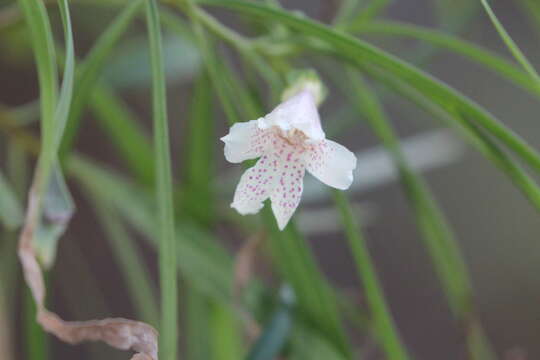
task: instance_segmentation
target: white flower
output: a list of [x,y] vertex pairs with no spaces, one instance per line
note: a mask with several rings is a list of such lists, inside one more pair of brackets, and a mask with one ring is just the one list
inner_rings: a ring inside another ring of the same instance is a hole
[[233,125],[229,134],[220,139],[225,143],[224,153],[227,160],[233,163],[239,163],[249,159],[260,158],[257,163],[243,174],[236,189],[231,207],[235,208],[241,215],[257,213],[263,206],[263,201],[270,198],[274,215],[281,230],[286,226],[300,202],[303,186],[303,178],[306,170],[324,183],[332,187],[343,190],[348,188],[353,180],[352,172],[356,166],[356,156],[342,145],[326,139],[320,124],[320,120],[314,97],[310,91],[302,91],[282,103],[263,118]]

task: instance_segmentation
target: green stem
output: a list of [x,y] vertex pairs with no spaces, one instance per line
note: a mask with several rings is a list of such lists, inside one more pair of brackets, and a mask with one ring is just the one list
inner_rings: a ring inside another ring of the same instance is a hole
[[156,196],[159,230],[159,266],[162,314],[160,330],[160,358],[166,360],[173,360],[177,359],[178,323],[177,309],[178,307],[177,292],[175,234],[172,182],[169,136],[166,103],[166,85],[164,76],[162,42],[158,9],[156,0],[146,0],[146,10],[153,81],[152,91],[153,107],[156,184]]

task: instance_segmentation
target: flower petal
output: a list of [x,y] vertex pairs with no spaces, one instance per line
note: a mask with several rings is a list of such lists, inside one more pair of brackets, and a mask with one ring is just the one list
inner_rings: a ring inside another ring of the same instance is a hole
[[232,163],[239,163],[249,159],[253,159],[261,156],[269,143],[269,139],[272,135],[270,131],[264,130],[258,127],[259,119],[246,122],[233,124],[228,134],[220,139],[225,143],[224,153],[227,160]]
[[301,131],[310,139],[316,141],[324,139],[325,135],[322,129],[318,112],[314,97],[310,91],[302,91],[279,105],[272,112],[261,119],[261,127],[268,128],[272,126],[278,126],[281,130],[286,131],[297,129]]
[[342,190],[348,189],[353,180],[352,172],[356,167],[356,156],[343,146],[335,142],[328,140],[324,140],[319,143],[312,146],[305,156],[306,167],[308,171],[322,182],[329,186]]
[[278,178],[279,165],[277,161],[270,159],[267,155],[263,155],[256,165],[248,169],[242,176],[236,189],[231,207],[235,208],[242,215],[257,213],[263,206],[263,202],[269,197],[274,188]]
[[278,152],[274,153],[274,158],[278,158],[280,166],[278,173],[278,179],[271,194],[272,209],[280,230],[283,230],[298,207],[303,189],[303,180],[305,172],[305,166],[304,159],[305,149],[301,148],[297,148],[283,141]]

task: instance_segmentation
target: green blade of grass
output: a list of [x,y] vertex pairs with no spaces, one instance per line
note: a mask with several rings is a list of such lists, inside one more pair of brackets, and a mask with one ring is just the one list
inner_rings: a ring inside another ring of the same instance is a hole
[[216,302],[212,304],[211,315],[211,330],[210,334],[211,338],[212,358],[215,360],[233,360],[242,359],[243,351],[241,344],[241,338],[239,330],[239,320],[232,308],[221,302]]
[[535,81],[540,85],[540,77],[533,66],[528,60],[521,50],[508,33],[491,8],[487,0],[480,0],[485,10],[498,33],[501,38],[511,53],[518,62],[525,70],[529,75]]
[[368,33],[379,34],[402,37],[410,37],[428,42],[433,45],[452,51],[480,64],[492,70],[496,73],[528,91],[536,96],[540,96],[540,86],[524,72],[503,58],[487,50],[463,40],[432,29],[424,28],[420,26],[391,21],[378,21],[360,24],[355,30],[362,34]]
[[212,303],[209,299],[195,288],[196,287],[188,286],[185,305],[186,319],[186,357],[189,360],[207,360],[212,359],[212,348],[210,342],[210,337],[208,336],[211,332],[210,316]]
[[374,330],[388,359],[409,359],[409,355],[401,340],[393,320],[377,277],[374,265],[367,249],[363,235],[358,224],[355,220],[349,203],[343,192],[336,190],[334,192],[334,200],[341,214],[341,218],[358,273],[359,278],[363,280],[364,292],[369,308],[371,312]]
[[44,3],[41,1],[23,0],[19,0],[25,20],[30,30],[30,35],[36,63],[39,81],[40,102],[41,112],[41,125],[44,138],[49,138],[52,131],[54,120],[54,114],[57,102],[58,92],[58,76],[56,64],[56,58],[52,31]]
[[189,14],[193,25],[193,29],[199,48],[201,52],[211,81],[213,85],[229,123],[232,124],[241,121],[240,115],[233,102],[229,101],[230,87],[225,78],[220,73],[216,55],[214,53],[214,47],[211,39],[207,36],[198,19],[193,14],[193,10],[190,10]]
[[49,358],[49,344],[45,333],[38,323],[35,320],[37,315],[36,306],[31,291],[27,288],[25,288],[23,293],[24,307],[24,329],[25,335],[24,340],[25,352],[27,359],[38,360],[44,360]]
[[106,59],[111,52],[134,18],[143,4],[143,0],[136,0],[129,3],[126,7],[108,27],[98,39],[79,68],[76,79],[75,92],[64,139],[63,138],[61,153],[65,154],[72,147],[77,130],[79,126],[80,117],[84,107],[89,98],[94,86],[98,79]]
[[[475,148],[497,167],[506,174],[516,187],[520,190],[536,209],[540,210],[540,188],[535,182],[506,152],[502,150],[498,144],[477,127],[478,126],[468,119],[468,114],[464,114],[454,113],[450,114],[436,104],[430,101],[426,94],[419,92],[408,84],[392,77],[388,74],[372,67],[365,67],[364,69],[370,75],[386,85],[392,90],[400,94],[431,114],[433,114],[435,119],[442,120],[445,124],[458,130],[468,142],[472,144]],[[456,117],[461,118],[456,121]]]
[[[538,172],[540,172],[540,154],[516,134],[502,124],[484,109],[460,93],[412,66],[373,46],[353,37],[334,30],[325,25],[301,16],[257,3],[238,0],[198,0],[202,4],[213,5],[237,10],[243,13],[261,17],[274,21],[278,20],[307,35],[315,37],[331,46],[335,55],[345,58],[358,66],[362,66],[367,63],[375,65],[400,79],[409,83],[415,88],[428,96],[434,102],[450,113],[460,112],[467,115],[511,149],[521,158]],[[456,117],[453,121],[460,121]]]
[[158,214],[159,244],[159,264],[161,299],[161,305],[162,309],[160,330],[160,357],[165,360],[173,360],[177,358],[178,327],[178,316],[177,312],[178,304],[178,290],[176,263],[175,233],[172,184],[172,178],[166,97],[166,87],[164,71],[161,32],[158,8],[156,0],[146,0],[146,6],[147,24],[149,37],[151,65],[153,78],[152,93],[154,132],[156,191],[156,201]]
[[213,160],[215,141],[213,114],[211,101],[212,97],[209,79],[205,73],[202,73],[196,81],[191,103],[191,108],[187,134],[186,143],[185,180],[184,197],[185,211],[189,212],[195,220],[202,224],[209,224],[216,220],[213,207],[212,180],[214,177],[214,162]]
[[132,172],[142,184],[149,185],[154,183],[153,164],[154,151],[148,136],[145,133],[136,116],[114,92],[111,88],[102,83],[98,83],[94,87],[90,105],[92,111],[95,116],[98,123],[112,141],[111,142]]
[[75,55],[72,30],[68,4],[67,0],[59,0],[59,7],[64,30],[66,54],[63,78],[58,101],[55,113],[55,130],[52,149],[54,152],[55,157],[65,131],[66,125],[71,107],[73,95],[75,68]]

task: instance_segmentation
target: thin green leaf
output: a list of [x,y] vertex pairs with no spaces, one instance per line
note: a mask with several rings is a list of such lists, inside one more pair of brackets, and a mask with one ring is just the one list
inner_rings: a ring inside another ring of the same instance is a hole
[[[443,120],[447,125],[457,129],[464,137],[469,142],[481,153],[507,175],[514,184],[536,208],[540,210],[539,201],[540,188],[528,174],[518,165],[501,149],[499,145],[492,140],[478,128],[478,126],[468,119],[469,114],[459,114],[457,113],[449,114],[442,108],[430,101],[427,95],[419,92],[408,84],[392,77],[387,73],[371,67],[365,67],[364,69],[369,75],[386,84],[392,90],[400,94],[431,114],[438,120]],[[454,121],[456,117],[459,117],[458,121]]]
[[86,57],[83,63],[79,68],[76,78],[75,91],[66,129],[66,133],[62,143],[62,153],[67,152],[72,146],[79,125],[81,114],[100,75],[106,59],[130,24],[142,5],[142,0],[136,0],[129,3],[126,7],[103,33],[98,39]]
[[212,106],[212,97],[209,79],[205,73],[202,73],[196,82],[194,92],[192,97],[190,114],[186,142],[187,147],[186,151],[187,157],[185,163],[185,173],[186,175],[183,201],[186,205],[186,211],[190,212],[196,220],[204,224],[208,224],[212,222],[214,217],[212,186],[212,181],[214,177],[214,151],[215,143],[214,124]]
[[507,47],[514,57],[518,62],[525,70],[529,75],[535,81],[540,85],[540,77],[533,66],[528,60],[521,50],[508,33],[491,8],[487,0],[480,0],[489,17],[497,31],[499,35]]
[[156,200],[158,216],[159,242],[159,265],[162,315],[161,316],[160,357],[166,360],[177,359],[178,322],[178,290],[176,263],[175,233],[171,165],[168,122],[166,103],[166,86],[164,68],[162,42],[158,6],[156,0],[146,0],[147,25],[148,29],[153,83],[152,89],[155,159],[156,183]]
[[212,304],[211,315],[211,330],[210,334],[211,338],[212,358],[215,360],[240,360],[243,354],[242,339],[240,332],[240,321],[233,309],[222,302],[216,302]]
[[[59,6],[64,30],[66,54],[62,85],[61,86],[60,93],[55,113],[54,136],[52,149],[55,157],[64,133],[69,114],[73,96],[74,79],[75,69],[75,56],[71,23],[68,4],[67,0],[59,0]],[[47,152],[45,148],[43,152]]]
[[45,360],[49,358],[49,344],[46,333],[44,331],[36,321],[36,305],[29,289],[24,289],[23,295],[24,299],[24,329],[25,333],[24,340],[25,353],[27,358],[33,360]]
[[55,108],[57,104],[58,90],[58,76],[56,64],[56,58],[52,32],[45,6],[42,1],[24,0],[19,0],[24,16],[26,22],[30,30],[30,34],[38,73],[40,94],[41,120],[41,124],[44,138],[49,138],[53,128]]
[[132,173],[136,175],[141,184],[150,185],[154,183],[153,162],[154,152],[149,138],[142,127],[138,118],[114,92],[103,83],[99,83],[94,86],[94,90],[91,97],[90,107],[95,116],[98,123],[103,129],[111,140],[111,144],[117,149],[119,155],[124,159]]
[[188,286],[187,290],[185,306],[186,318],[186,324],[185,328],[190,330],[186,332],[186,346],[187,350],[186,358],[189,360],[207,360],[212,359],[212,348],[209,335],[211,332],[210,318],[212,302],[204,295],[192,286]]
[[513,64],[494,53],[468,42],[441,32],[415,25],[391,21],[378,21],[360,24],[355,30],[363,34],[370,33],[388,35],[402,37],[411,37],[428,42],[433,45],[441,47],[457,53],[490,69],[505,78],[535,95],[540,97],[540,86],[524,72],[519,69]]
[[[237,10],[244,13],[262,17],[268,20],[279,21],[330,45],[336,55],[343,57],[360,67],[366,63],[375,65],[381,69],[408,83],[416,89],[427,95],[434,102],[453,115],[458,111],[470,117],[511,149],[538,172],[540,172],[540,154],[517,135],[497,120],[485,110],[460,93],[416,68],[365,42],[334,30],[325,25],[301,16],[257,3],[238,0],[198,0],[202,4],[219,6]],[[319,50],[329,50],[322,49],[316,44],[305,44],[309,46],[313,46]],[[453,121],[463,121],[456,117]]]
[[374,265],[367,249],[363,235],[357,222],[354,218],[349,204],[343,192],[336,190],[334,192],[334,200],[341,214],[342,221],[352,254],[354,258],[358,273],[358,275],[362,280],[365,291],[366,299],[373,318],[373,326],[376,334],[380,340],[381,346],[385,352],[388,359],[409,359],[406,349],[402,343],[399,335],[394,323],[376,274]]

